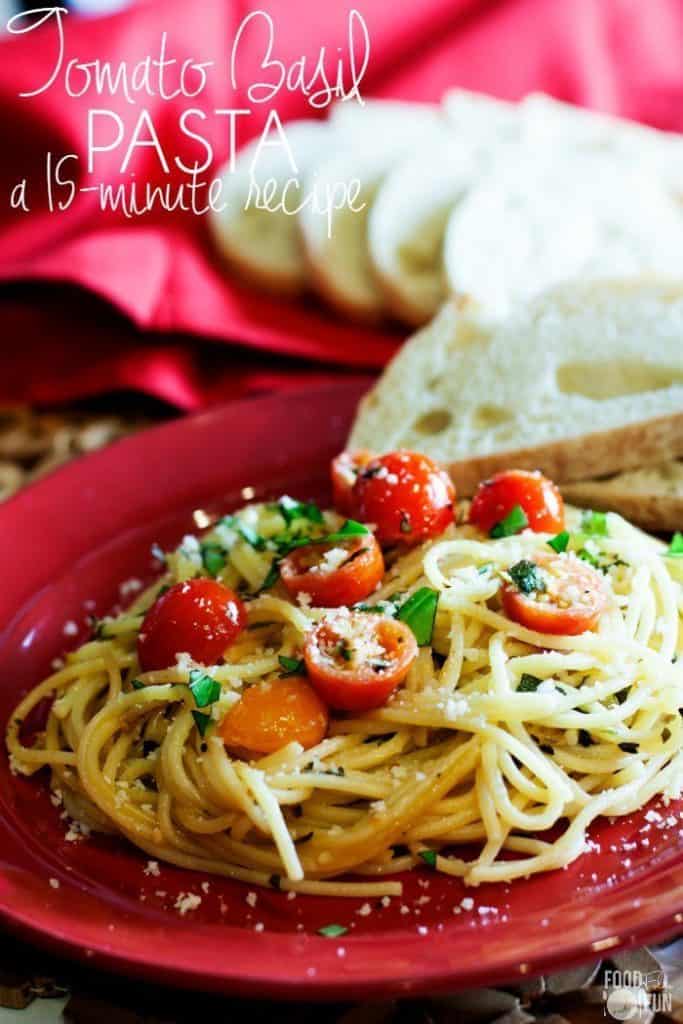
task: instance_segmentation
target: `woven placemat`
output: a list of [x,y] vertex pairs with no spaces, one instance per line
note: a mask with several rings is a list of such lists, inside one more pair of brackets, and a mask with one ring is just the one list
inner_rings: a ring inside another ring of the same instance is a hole
[[[77,1024],[193,1024],[202,1019],[234,1021],[243,1011],[252,1024],[293,1019],[300,1024],[323,1020],[328,1024],[511,1024],[564,1024],[592,1024],[607,1019],[649,1024],[667,1020],[683,1023],[683,939],[654,949],[638,949],[545,978],[531,979],[521,986],[478,990],[431,998],[382,1003],[334,1004],[279,1003],[221,998],[200,993],[178,992],[161,987],[127,980],[125,986],[111,976],[43,953],[0,930],[0,1006],[21,1011],[38,999],[65,999],[63,1018]],[[0,409],[0,501],[8,498],[26,484],[75,457],[101,447],[163,418],[166,411],[145,405],[114,411],[101,407],[39,413],[26,408]]]

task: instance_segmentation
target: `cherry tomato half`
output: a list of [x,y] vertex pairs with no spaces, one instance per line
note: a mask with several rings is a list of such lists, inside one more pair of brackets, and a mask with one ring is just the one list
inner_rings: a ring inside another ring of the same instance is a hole
[[480,484],[471,503],[468,521],[488,534],[495,525],[505,519],[515,506],[520,506],[526,515],[529,528],[535,532],[557,533],[564,528],[564,505],[562,497],[556,485],[537,471],[512,470],[499,473]]
[[411,630],[403,623],[384,616],[344,610],[344,614],[329,615],[318,624],[307,637],[304,646],[304,658],[311,684],[330,707],[344,711],[360,712],[381,706],[405,678],[418,652],[416,640]]
[[599,572],[571,553],[536,557],[535,563],[540,570],[540,575],[546,590],[523,593],[513,582],[505,583],[502,592],[502,605],[507,617],[527,628],[544,634],[572,636],[595,629],[607,603],[607,595],[603,579]]
[[253,685],[245,689],[240,699],[228,712],[222,720],[219,728],[220,736],[227,747],[240,753],[266,754],[279,750],[290,742],[297,741],[306,749],[317,745],[326,735],[329,718],[327,708],[313,688],[301,677],[291,677]]
[[289,594],[296,598],[299,594],[309,594],[313,605],[319,607],[336,607],[354,604],[364,599],[374,591],[384,575],[384,561],[380,547],[373,535],[369,533],[336,544],[318,545],[313,544],[298,548],[285,557],[280,564],[280,573],[282,581]]
[[430,457],[404,450],[400,450],[373,459],[360,471],[353,490],[359,516],[362,521],[375,524],[379,541],[386,546],[401,542],[408,545],[414,545],[442,533],[454,520],[455,489],[448,475]]
[[176,654],[187,653],[196,662],[207,665],[214,664],[247,624],[246,610],[242,602],[231,589],[214,580],[199,578],[176,584],[158,598],[146,614],[141,627],[137,645],[139,661],[143,671],[160,670],[175,665]]
[[374,456],[370,451],[362,449],[360,450],[344,451],[334,458],[331,465],[331,474],[333,497],[333,507],[342,515],[353,518],[356,512],[353,494],[353,488],[360,471]]

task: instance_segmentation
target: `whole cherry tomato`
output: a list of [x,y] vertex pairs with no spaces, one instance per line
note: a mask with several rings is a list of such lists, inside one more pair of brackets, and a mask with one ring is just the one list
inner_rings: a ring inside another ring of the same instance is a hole
[[487,534],[518,505],[524,513],[529,527],[534,532],[558,533],[564,527],[564,503],[557,486],[538,471],[512,470],[499,473],[480,484],[471,503],[469,521]]
[[327,731],[329,717],[327,708],[316,692],[303,677],[291,677],[255,684],[245,689],[239,701],[229,710],[220,723],[219,733],[227,747],[242,754],[267,754],[278,750],[293,741],[299,742],[305,749],[315,746],[323,739]]
[[142,671],[160,670],[174,665],[178,654],[187,653],[196,662],[207,665],[214,664],[246,625],[247,617],[245,606],[233,591],[215,580],[196,578],[173,586],[159,597],[146,614],[139,634],[137,648]]
[[334,458],[331,465],[331,473],[333,497],[333,507],[342,515],[349,517],[354,517],[356,512],[353,494],[353,488],[359,473],[366,464],[374,457],[372,453],[364,449],[358,450],[344,451]]
[[354,486],[353,493],[360,519],[365,522],[375,524],[378,540],[385,545],[401,543],[411,546],[441,534],[454,521],[455,489],[447,473],[428,457],[411,451],[401,450],[373,458],[360,472]]

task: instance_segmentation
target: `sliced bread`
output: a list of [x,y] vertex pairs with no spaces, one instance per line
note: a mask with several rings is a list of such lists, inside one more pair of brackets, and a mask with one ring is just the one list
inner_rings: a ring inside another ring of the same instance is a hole
[[683,461],[672,461],[623,473],[607,479],[579,482],[562,485],[562,493],[567,500],[583,507],[618,512],[626,518],[647,530],[670,531],[683,529]]
[[540,468],[559,483],[590,479],[683,456],[683,284],[652,280],[565,285],[522,307],[502,325],[492,327],[475,312],[459,309],[451,302],[395,356],[372,391],[362,400],[350,436],[349,445],[384,451],[403,446],[420,450],[447,464],[463,496],[472,493],[478,482],[497,470],[510,467]]
[[[233,172],[227,166],[222,174],[224,211],[210,213],[208,220],[210,230],[219,253],[240,277],[267,290],[285,294],[297,294],[306,287],[306,264],[299,240],[295,217],[278,210],[262,208],[257,205],[257,189],[271,192],[270,207],[277,206],[282,196],[285,183],[292,180],[288,190],[287,206],[291,209],[298,205],[304,175],[329,147],[332,134],[327,124],[309,120],[287,123],[286,138],[296,165],[294,171],[286,146],[278,144],[278,135],[271,135],[274,144],[261,145],[257,139],[239,152]],[[274,189],[267,184],[271,179],[277,184]]]
[[[386,309],[383,292],[374,278],[368,250],[367,231],[368,216],[381,182],[393,166],[414,146],[432,145],[443,135],[443,126],[437,113],[426,106],[420,117],[410,117],[399,131],[400,119],[389,118],[383,131],[368,130],[367,124],[375,125],[375,119],[359,123],[358,129],[340,137],[339,149],[311,169],[306,186],[307,192],[315,188],[319,196],[333,195],[341,196],[343,187],[354,187],[354,202],[341,205],[329,215],[308,205],[301,211],[297,219],[306,257],[309,277],[314,288],[330,305],[351,318],[363,322],[376,322],[385,315]],[[354,182],[360,185],[356,191]]]
[[501,163],[454,207],[447,226],[444,244],[444,263],[452,292],[472,296],[492,319],[503,319],[516,305],[563,281],[632,276],[647,273],[674,275],[681,273],[683,245],[683,208],[664,188],[648,176],[630,170],[609,154],[568,152],[550,149],[547,153],[525,154],[516,163]]

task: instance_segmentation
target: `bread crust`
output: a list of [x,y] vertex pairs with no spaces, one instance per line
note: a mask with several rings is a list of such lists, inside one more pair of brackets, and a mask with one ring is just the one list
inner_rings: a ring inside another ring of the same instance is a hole
[[561,439],[532,448],[508,450],[451,462],[446,466],[461,496],[472,495],[478,483],[500,470],[513,468],[538,469],[559,484],[590,479],[675,459],[683,456],[683,411],[675,414],[653,418],[604,431]]
[[659,532],[667,532],[679,529],[683,523],[683,496],[678,496],[652,493],[648,494],[629,490],[619,491],[612,487],[608,489],[599,481],[588,481],[562,485],[561,490],[565,499],[573,504],[601,511],[611,511],[616,512],[644,529]]

